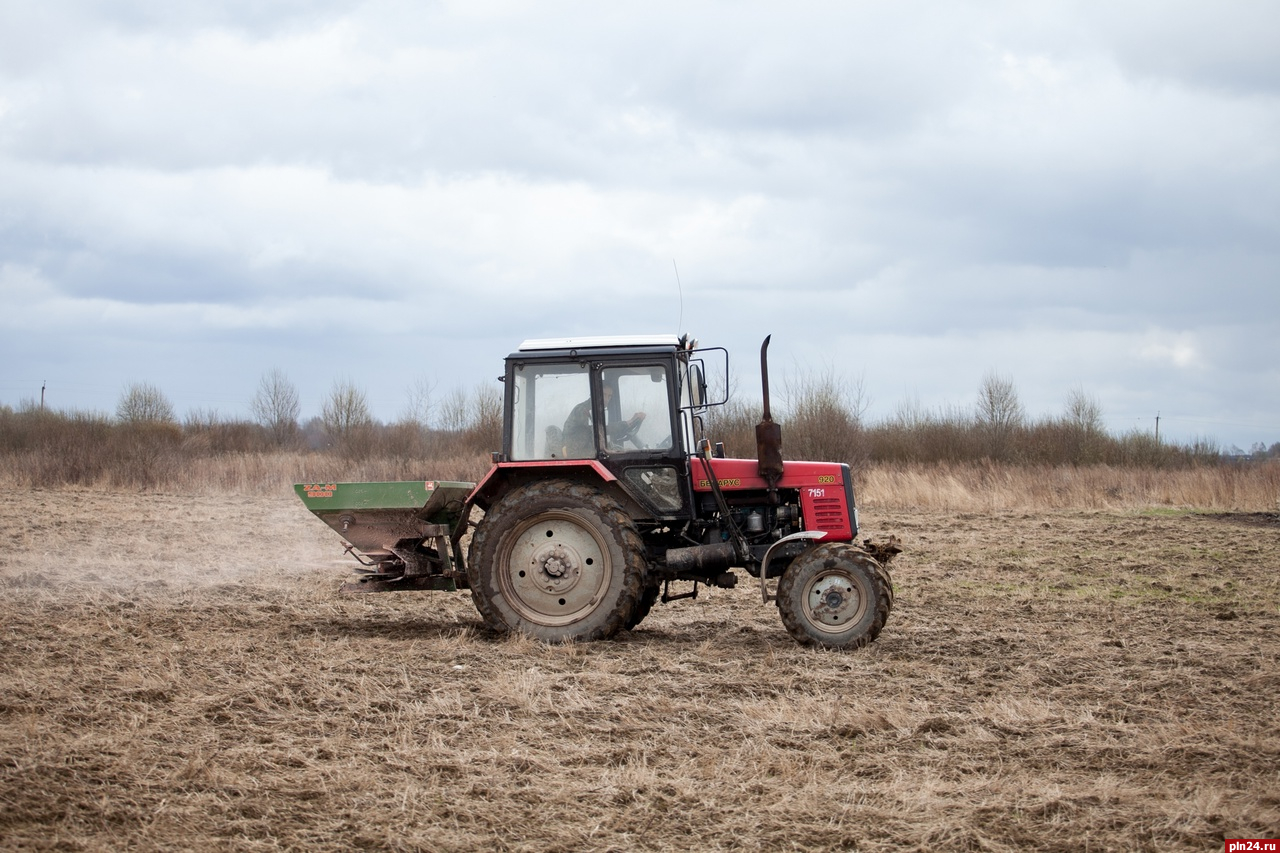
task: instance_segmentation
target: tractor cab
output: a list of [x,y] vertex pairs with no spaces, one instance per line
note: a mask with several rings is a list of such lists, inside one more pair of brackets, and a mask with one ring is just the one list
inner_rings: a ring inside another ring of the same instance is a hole
[[595,337],[529,340],[506,359],[506,396],[502,463],[576,464],[594,463],[606,470],[657,519],[687,516],[692,498],[689,486],[689,456],[694,447],[695,418],[707,399],[701,351],[686,337],[666,335],[645,337]]

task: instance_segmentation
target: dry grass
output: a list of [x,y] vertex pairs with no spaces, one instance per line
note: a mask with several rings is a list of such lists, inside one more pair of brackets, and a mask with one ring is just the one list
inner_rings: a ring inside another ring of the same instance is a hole
[[[992,463],[910,465],[904,464],[871,464],[858,470],[857,496],[860,504],[870,509],[909,508],[952,511],[1039,510],[1073,508],[1102,509],[1132,509],[1154,506],[1247,511],[1280,511],[1280,458],[1263,461],[1160,469],[1125,466],[1044,466]],[[325,453],[280,451],[165,458],[152,463],[155,470],[140,483],[129,466],[106,467],[86,484],[97,490],[152,490],[195,495],[278,495],[297,482],[413,480],[423,478],[477,482],[490,466],[487,455],[459,454],[431,459],[411,456],[374,457],[352,460]],[[49,454],[35,452],[0,455],[0,488],[25,489],[50,486],[39,473]]]
[[968,511],[1087,509],[1138,509],[1155,506],[1211,510],[1280,511],[1280,459],[1237,465],[1227,464],[1170,469],[1106,466],[1032,466],[1001,464],[874,465],[862,472],[858,498],[863,506]]
[[465,593],[342,597],[334,591],[345,575],[336,538],[290,495],[145,494],[17,489],[0,496],[5,527],[0,555],[0,838],[7,849],[919,850],[1220,849],[1223,837],[1275,837],[1280,829],[1280,665],[1279,520],[1276,515],[1120,510],[954,512],[894,509],[863,513],[868,535],[899,534],[909,547],[896,568],[897,606],[881,639],[859,653],[799,649],[750,589],[704,591],[698,599],[660,607],[638,630],[615,642],[552,647],[486,635]]
[[156,451],[149,459],[124,459],[90,470],[84,479],[64,479],[59,471],[45,477],[47,468],[58,465],[46,450],[0,454],[0,487],[17,488],[88,488],[101,491],[133,491],[156,490],[172,493],[210,495],[216,494],[273,495],[288,490],[291,484],[299,482],[417,480],[427,475],[436,480],[478,481],[491,466],[487,455],[466,454],[429,458],[400,456],[348,459],[336,454],[298,451],[240,452],[204,455],[150,448]]

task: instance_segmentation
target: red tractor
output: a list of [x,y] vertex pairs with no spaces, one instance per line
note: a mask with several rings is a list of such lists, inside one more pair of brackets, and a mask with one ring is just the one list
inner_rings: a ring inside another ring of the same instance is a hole
[[[491,628],[553,641],[605,639],[640,623],[656,603],[697,596],[699,584],[733,588],[739,567],[759,579],[764,601],[775,600],[787,631],[800,643],[831,647],[860,647],[879,636],[893,604],[893,589],[886,565],[901,550],[895,537],[886,544],[857,543],[858,523],[850,467],[839,463],[782,461],[780,429],[769,416],[767,337],[761,350],[765,416],[757,429],[757,459],[729,459],[704,436],[708,410],[727,401],[708,398],[708,367],[727,378],[728,354],[723,348],[700,348],[685,336],[529,340],[506,359],[503,444],[480,484],[414,484],[419,490],[392,509],[381,495],[362,502],[338,484],[298,486],[307,506],[348,537],[371,568],[357,586],[372,590],[469,587],[478,610]],[[460,545],[474,506],[483,510],[464,561]],[[397,486],[402,484],[346,484],[347,488]],[[693,583],[692,590],[673,592],[679,582]],[[452,490],[453,500],[435,492]]]

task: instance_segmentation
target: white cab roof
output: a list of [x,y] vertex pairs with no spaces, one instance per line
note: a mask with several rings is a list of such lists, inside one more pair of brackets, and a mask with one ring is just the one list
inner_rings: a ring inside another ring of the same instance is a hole
[[681,338],[674,334],[661,335],[597,336],[539,339],[532,339],[522,342],[518,350],[522,351],[601,348],[613,348],[639,346],[664,346],[679,347]]

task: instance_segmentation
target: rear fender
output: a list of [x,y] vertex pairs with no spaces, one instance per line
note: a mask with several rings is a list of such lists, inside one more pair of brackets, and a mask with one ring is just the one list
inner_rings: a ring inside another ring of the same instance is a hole
[[579,460],[539,460],[523,462],[501,462],[494,465],[472,492],[468,499],[468,504],[487,511],[490,506],[513,488],[536,480],[561,479],[592,481],[606,483],[622,491],[616,477],[596,459]]

